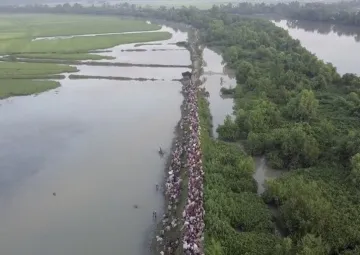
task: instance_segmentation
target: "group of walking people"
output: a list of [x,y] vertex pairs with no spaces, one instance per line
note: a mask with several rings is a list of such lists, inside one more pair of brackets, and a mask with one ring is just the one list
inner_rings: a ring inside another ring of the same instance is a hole
[[203,204],[203,181],[204,173],[202,165],[202,155],[200,145],[200,126],[198,112],[198,105],[197,98],[198,86],[191,81],[190,81],[189,85],[185,90],[185,100],[187,103],[185,104],[187,115],[185,118],[187,120],[188,128],[187,132],[188,142],[186,147],[188,178],[188,194],[186,204],[182,215],[184,220],[183,243],[183,248],[186,255],[198,255],[203,254],[202,247],[204,236],[204,220],[205,212]]
[[[161,249],[160,254],[175,254],[175,250],[182,249],[184,254],[193,255],[203,255],[202,245],[204,237],[204,217],[205,213],[203,205],[203,179],[204,173],[202,167],[202,156],[200,146],[200,128],[198,112],[197,98],[198,86],[194,84],[190,78],[186,78],[183,82],[182,92],[184,96],[184,103],[182,107],[182,117],[180,121],[179,137],[176,141],[172,152],[167,179],[165,185],[165,192],[167,204],[166,210],[162,220],[162,228],[159,235],[155,238],[160,244]],[[186,188],[183,184],[182,173],[187,175],[187,196],[181,192],[186,192]],[[179,208],[180,200],[186,200],[185,208]]]

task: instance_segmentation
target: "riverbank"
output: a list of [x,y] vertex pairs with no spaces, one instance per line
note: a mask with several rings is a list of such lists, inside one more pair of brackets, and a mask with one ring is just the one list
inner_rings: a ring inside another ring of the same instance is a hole
[[[31,81],[23,80],[0,80],[1,84],[0,89],[0,99],[3,99],[15,96],[24,96],[33,94],[37,94],[50,90],[60,87],[60,82],[56,81],[49,81],[35,80]],[[60,77],[56,77],[54,78],[58,78]]]

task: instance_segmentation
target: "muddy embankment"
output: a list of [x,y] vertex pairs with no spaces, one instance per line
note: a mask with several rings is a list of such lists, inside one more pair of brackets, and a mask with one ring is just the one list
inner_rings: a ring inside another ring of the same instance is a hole
[[[164,193],[164,213],[158,225],[153,242],[152,249],[153,254],[158,254],[179,255],[183,254],[182,240],[184,221],[182,213],[185,207],[188,195],[187,154],[185,149],[189,143],[189,139],[186,135],[189,129],[189,124],[186,117],[189,113],[189,109],[186,107],[188,88],[194,84],[199,84],[200,71],[201,65],[201,53],[199,53],[199,41],[196,31],[189,30],[189,44],[187,48],[190,53],[192,63],[191,67],[192,73],[183,73],[183,78],[180,80],[182,84],[182,92],[184,99],[181,108],[181,118],[175,129],[175,135],[171,149],[165,167],[165,178],[163,187]],[[181,183],[177,187],[175,193],[169,192],[169,185],[175,185],[173,181]]]

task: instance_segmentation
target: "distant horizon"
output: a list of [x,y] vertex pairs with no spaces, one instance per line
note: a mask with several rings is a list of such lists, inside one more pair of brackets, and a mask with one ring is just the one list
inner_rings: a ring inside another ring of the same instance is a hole
[[[50,5],[64,4],[68,3],[71,4],[80,3],[78,4],[95,3],[128,3],[156,5],[173,5],[177,6],[186,5],[207,4],[205,5],[214,4],[234,3],[233,4],[244,2],[257,3],[282,3],[280,2],[286,3],[293,2],[293,0],[282,1],[272,0],[264,1],[260,0],[254,1],[231,1],[223,0],[225,1],[217,0],[212,0],[208,1],[200,0],[187,0],[183,1],[171,0],[127,0],[129,1],[123,0],[69,0],[65,1],[53,0],[0,0],[0,5],[9,5],[44,4],[52,4]],[[298,0],[298,2],[307,2],[305,3],[313,2],[332,3],[339,2],[343,2],[338,0],[330,1],[332,0],[322,1],[320,0],[318,1]],[[344,2],[350,1],[352,0],[344,0]]]

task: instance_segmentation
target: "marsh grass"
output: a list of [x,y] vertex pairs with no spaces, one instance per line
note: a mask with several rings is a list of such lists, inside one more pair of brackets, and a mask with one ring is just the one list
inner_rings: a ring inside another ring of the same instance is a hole
[[[135,31],[146,31],[159,30],[160,26],[153,24],[148,24],[144,21],[101,16],[38,14],[18,14],[10,15],[2,14],[0,18],[0,55],[11,55],[3,58],[0,64],[0,99],[14,96],[36,94],[60,86],[59,82],[39,79],[61,79],[65,77],[62,73],[79,71],[69,64],[80,63],[80,60],[90,60],[111,59],[113,58],[89,53],[113,47],[120,44],[135,43],[144,43],[154,41],[165,40],[171,38],[171,34],[167,32],[158,32],[116,35],[97,35],[95,34],[130,32]],[[72,37],[74,38],[32,40],[39,37],[64,36],[94,34],[92,37]]]
[[35,79],[48,78],[54,75],[60,74],[66,72],[74,72],[78,71],[76,67],[65,65],[45,63],[32,63],[10,62],[0,62],[0,79]]
[[152,32],[150,33],[127,34],[117,35],[100,35],[94,36],[89,39],[89,37],[76,37],[64,39],[44,40],[31,41],[29,38],[25,39],[10,40],[6,43],[0,43],[0,53],[5,54],[10,54],[15,53],[19,54],[38,53],[87,53],[88,51],[102,49],[110,48],[118,45],[139,42],[146,42],[170,39],[172,34],[168,32]]
[[74,35],[107,33],[141,31],[151,31],[160,29],[160,26],[153,24],[148,24],[144,21],[127,19],[122,19],[118,17],[89,15],[72,15],[32,14],[18,14],[6,15],[2,14],[0,17],[0,32],[8,37],[29,37],[65,36]]
[[70,60],[99,60],[108,59],[106,60],[114,59],[114,57],[108,56],[103,56],[95,54],[83,53],[68,53],[70,54],[64,53],[31,53],[27,54],[19,54],[14,56],[21,58],[34,59],[49,59]]
[[[0,54],[22,54],[18,57],[30,58],[47,59],[87,60],[113,59],[110,57],[87,53],[96,50],[110,48],[120,44],[133,43],[141,43],[168,39],[171,38],[171,34],[167,32],[158,32],[116,35],[102,35],[108,33],[116,33],[142,31],[152,31],[161,29],[160,25],[150,24],[140,20],[122,19],[120,17],[76,15],[27,14],[4,15],[0,15]],[[91,37],[81,37],[35,40],[32,39],[39,37],[49,37],[79,35],[84,35],[86,34],[95,34]]]
[[60,86],[60,83],[56,81],[52,81],[48,80],[45,81],[41,80],[12,80],[8,79],[10,80],[0,80],[0,99],[2,99],[14,96],[23,96],[32,94],[36,94],[49,90],[54,89]]

